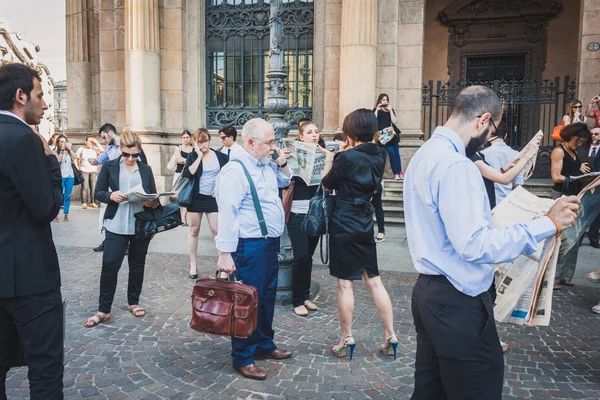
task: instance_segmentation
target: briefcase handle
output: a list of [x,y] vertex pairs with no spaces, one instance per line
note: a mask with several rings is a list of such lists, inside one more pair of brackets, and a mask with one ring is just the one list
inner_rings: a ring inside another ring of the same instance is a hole
[[[220,273],[225,274],[225,272],[220,272],[217,270],[214,277],[211,276],[210,279],[220,280],[224,280],[229,281],[230,276],[223,278],[219,276]],[[241,280],[237,280],[237,278],[235,272],[230,275],[233,276],[233,280],[232,281],[238,284],[242,284],[242,282]]]

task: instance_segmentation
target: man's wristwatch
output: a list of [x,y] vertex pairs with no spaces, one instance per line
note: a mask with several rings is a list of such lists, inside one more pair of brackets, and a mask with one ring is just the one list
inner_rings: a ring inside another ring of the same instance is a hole
[[287,165],[288,164],[287,160],[284,164],[280,165],[277,166],[280,168],[285,168]]

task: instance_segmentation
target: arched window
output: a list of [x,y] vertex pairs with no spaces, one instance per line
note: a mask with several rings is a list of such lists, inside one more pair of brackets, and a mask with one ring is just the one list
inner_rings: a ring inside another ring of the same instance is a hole
[[[268,71],[270,0],[206,0],[206,51],[207,91],[207,127],[214,128],[226,125],[241,126],[248,120],[256,116],[265,117],[264,107],[266,75]],[[283,0],[284,18],[284,39],[285,65],[288,75],[288,99],[291,107],[286,117],[293,126],[299,118],[312,118],[312,89],[313,29],[314,13],[312,0]]]

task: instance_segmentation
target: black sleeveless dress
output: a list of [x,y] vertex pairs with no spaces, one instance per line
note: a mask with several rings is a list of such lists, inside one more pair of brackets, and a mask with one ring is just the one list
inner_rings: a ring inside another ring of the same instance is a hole
[[[179,173],[180,174],[182,172],[185,165],[186,164],[177,164],[176,170],[175,173]],[[187,159],[187,158],[190,153],[186,152],[184,152],[180,147],[180,153],[181,157]]]
[[[573,176],[579,176],[583,174],[580,170],[582,162],[576,151],[574,160],[563,145],[565,144],[561,144],[556,147],[561,147],[564,152],[563,165],[561,171],[561,175],[566,177]],[[556,183],[553,188],[556,192],[560,192],[567,195],[577,195],[582,188],[581,182],[577,181],[569,183],[567,190],[563,190],[564,183]]]

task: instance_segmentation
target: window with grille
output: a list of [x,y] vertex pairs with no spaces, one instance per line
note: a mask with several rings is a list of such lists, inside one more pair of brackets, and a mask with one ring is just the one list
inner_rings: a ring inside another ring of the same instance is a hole
[[[270,0],[206,0],[207,114],[207,126],[213,128],[228,125],[239,127],[251,118],[266,116],[263,106],[266,94],[265,85],[267,81],[270,26]],[[286,117],[293,126],[300,118],[312,118],[312,90],[313,30],[314,12],[312,0],[283,0],[285,68],[288,74],[287,93],[290,107]]]

